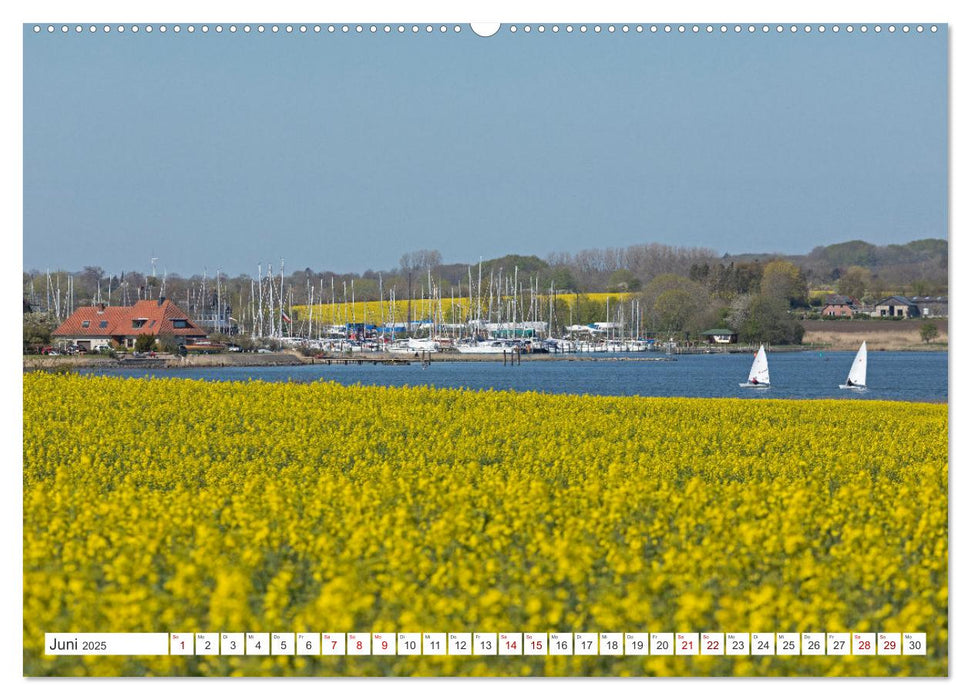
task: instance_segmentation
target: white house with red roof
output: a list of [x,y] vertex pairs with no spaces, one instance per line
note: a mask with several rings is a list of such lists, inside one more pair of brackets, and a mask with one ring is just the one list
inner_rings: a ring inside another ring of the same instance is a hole
[[101,304],[79,308],[52,333],[53,337],[88,351],[115,344],[130,348],[134,347],[136,339],[143,335],[159,336],[166,335],[172,336],[182,345],[205,339],[207,334],[190,319],[186,313],[172,301],[162,297],[157,300],[142,300],[131,306],[109,306]]

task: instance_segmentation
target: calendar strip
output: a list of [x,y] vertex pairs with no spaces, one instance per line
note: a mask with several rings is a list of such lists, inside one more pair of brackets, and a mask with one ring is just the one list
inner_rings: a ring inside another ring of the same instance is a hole
[[177,655],[188,656],[539,656],[923,656],[927,654],[926,633],[816,632],[721,633],[709,632],[656,633],[482,632],[420,633],[340,632],[210,633],[46,633],[45,638],[45,655],[148,656]]

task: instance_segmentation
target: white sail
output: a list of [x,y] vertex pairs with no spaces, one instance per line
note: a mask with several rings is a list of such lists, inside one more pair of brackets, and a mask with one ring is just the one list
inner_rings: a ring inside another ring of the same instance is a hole
[[768,386],[770,383],[767,359],[766,354],[764,349],[764,345],[760,345],[759,349],[756,355],[749,373],[749,381],[739,386],[746,387]]
[[867,362],[867,353],[866,342],[863,341],[855,357],[850,369],[846,384],[840,385],[842,388],[852,388],[854,387],[865,388],[866,384]]

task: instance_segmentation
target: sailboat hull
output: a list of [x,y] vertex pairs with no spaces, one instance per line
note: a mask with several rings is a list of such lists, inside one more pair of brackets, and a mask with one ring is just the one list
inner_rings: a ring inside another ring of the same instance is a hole
[[758,389],[765,388],[769,388],[770,384],[766,383],[752,384],[754,383],[745,382],[747,383],[739,383],[739,387],[746,388],[754,388]]
[[839,387],[841,389],[856,390],[861,391],[866,390],[867,387],[864,385],[854,385],[840,384]]

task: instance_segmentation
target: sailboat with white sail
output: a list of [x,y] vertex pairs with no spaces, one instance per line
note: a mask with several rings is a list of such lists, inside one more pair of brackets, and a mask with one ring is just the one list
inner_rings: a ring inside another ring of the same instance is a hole
[[766,388],[770,386],[770,382],[768,366],[764,345],[760,345],[759,349],[754,358],[749,374],[749,378],[747,382],[738,384],[741,388]]
[[866,389],[867,357],[867,352],[866,341],[863,341],[856,355],[852,364],[845,384],[839,384],[839,389],[852,389],[861,390]]

